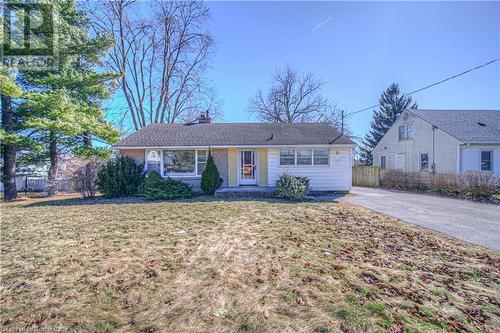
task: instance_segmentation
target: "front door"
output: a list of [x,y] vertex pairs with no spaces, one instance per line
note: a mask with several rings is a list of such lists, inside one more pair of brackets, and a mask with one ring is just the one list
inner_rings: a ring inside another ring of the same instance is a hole
[[240,153],[240,178],[239,185],[256,185],[256,171],[255,154],[255,150],[241,150]]

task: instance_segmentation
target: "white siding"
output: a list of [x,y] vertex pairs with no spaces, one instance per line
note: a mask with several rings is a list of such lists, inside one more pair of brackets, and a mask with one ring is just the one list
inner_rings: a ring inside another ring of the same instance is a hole
[[[429,160],[429,170],[434,161],[436,172],[449,173],[455,173],[457,170],[457,148],[460,141],[440,129],[433,129],[433,126],[429,123],[408,113],[404,113],[389,130],[376,147],[373,152],[373,165],[380,166],[380,156],[386,156],[386,169],[396,169],[403,164],[403,171],[419,171],[420,154],[428,154]],[[399,140],[398,131],[398,127],[406,124],[411,124],[413,128],[413,137],[409,140]],[[401,160],[397,163],[398,155]],[[434,137],[434,148],[433,145],[433,135]],[[398,154],[403,154],[403,158]],[[435,156],[432,155],[434,150]]]
[[460,168],[462,172],[469,171],[480,171],[481,167],[480,152],[484,150],[485,151],[493,151],[492,162],[492,166],[493,170],[496,174],[500,176],[500,145],[472,145],[470,146],[462,146],[460,151],[461,157],[460,162]]
[[309,178],[312,190],[323,191],[350,191],[352,184],[352,149],[331,148],[330,153],[329,166],[279,166],[279,149],[268,149],[268,177],[269,185],[273,186],[282,174],[287,170],[294,175]]

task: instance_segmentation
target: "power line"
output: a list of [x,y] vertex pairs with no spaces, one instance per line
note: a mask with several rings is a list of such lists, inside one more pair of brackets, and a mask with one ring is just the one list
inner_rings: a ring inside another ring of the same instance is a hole
[[[483,67],[487,66],[500,60],[500,58],[496,58],[496,59],[489,61],[485,63],[469,69],[462,72],[446,78],[437,82],[428,85],[424,87],[402,95],[406,96],[409,96],[419,92],[435,86],[458,77],[479,69]],[[380,104],[376,104],[369,107],[346,114],[345,117],[349,117],[349,116],[369,110],[377,107],[381,105]]]

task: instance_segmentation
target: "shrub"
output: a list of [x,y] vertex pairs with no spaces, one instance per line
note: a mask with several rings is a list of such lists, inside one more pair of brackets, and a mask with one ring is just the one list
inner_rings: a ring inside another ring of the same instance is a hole
[[139,195],[146,200],[160,200],[180,198],[187,198],[193,196],[194,193],[191,186],[187,184],[180,181],[177,181],[171,178],[163,179],[157,171],[153,171],[146,177],[144,181],[140,186],[138,191]]
[[490,197],[495,194],[497,190],[497,186],[500,182],[500,178],[492,172],[466,172],[463,174],[464,190],[466,195],[476,199],[485,198]]
[[429,184],[428,189],[430,192],[452,196],[459,196],[463,190],[462,182],[460,176],[455,174],[443,173],[436,173],[428,175],[428,182]]
[[104,196],[108,198],[131,196],[137,194],[138,186],[143,182],[143,168],[141,165],[137,165],[134,160],[128,157],[119,157],[108,161],[106,165],[100,170],[97,176],[97,180],[98,190],[103,193]]
[[92,158],[78,168],[76,170],[72,178],[74,188],[81,194],[83,198],[94,198],[97,191],[97,175],[101,168],[102,168],[102,164],[96,158]]
[[406,172],[394,170],[387,170],[382,173],[381,185],[384,187],[405,190],[426,191],[443,195],[455,197],[465,197],[475,199],[483,199],[492,197],[497,192],[497,187],[500,182],[500,178],[491,172],[466,172],[460,175],[446,173]]
[[309,184],[309,180],[305,177],[298,177],[294,176],[288,172],[285,172],[276,183],[277,191],[277,196],[283,198],[294,200],[301,200],[305,198],[309,193],[310,189]]
[[97,191],[97,175],[102,166],[102,164],[97,157],[86,158],[86,159],[79,157],[73,157],[65,162],[64,169],[60,171],[58,176],[66,180],[71,180],[73,189],[81,194],[83,198],[94,198]]
[[421,173],[415,172],[406,172],[395,170],[386,170],[382,172],[381,183],[383,187],[393,188],[403,190],[425,190],[427,187],[427,183],[425,179],[425,175]]
[[219,173],[217,168],[213,160],[213,156],[212,155],[210,150],[209,152],[205,169],[202,173],[201,182],[201,188],[204,194],[213,195],[218,188],[222,185],[223,179],[219,177]]

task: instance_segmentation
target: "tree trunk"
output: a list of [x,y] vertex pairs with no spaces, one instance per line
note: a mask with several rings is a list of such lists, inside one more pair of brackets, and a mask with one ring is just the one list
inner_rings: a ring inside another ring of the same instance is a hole
[[92,138],[90,134],[85,133],[84,135],[83,133],[83,144],[87,147],[91,148],[92,146]]
[[[8,202],[17,198],[17,192],[15,180],[16,147],[15,144],[7,143],[2,143],[3,163],[3,175],[2,179],[4,186],[4,199]],[[6,134],[9,134],[13,133],[13,121],[14,123],[12,107],[11,98],[3,95],[1,96],[2,122],[2,127]]]
[[58,167],[57,163],[58,163],[57,143],[56,134],[54,131],[51,131],[49,135],[49,145],[50,165],[48,175],[48,185],[47,190],[49,196],[55,194],[56,186],[56,178]]

